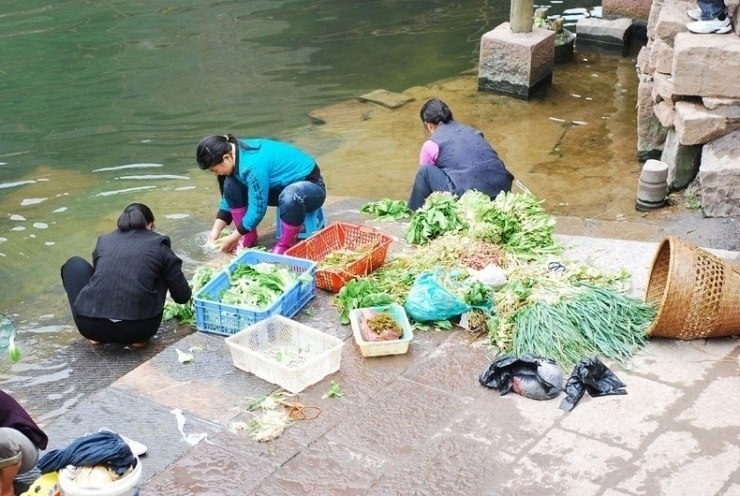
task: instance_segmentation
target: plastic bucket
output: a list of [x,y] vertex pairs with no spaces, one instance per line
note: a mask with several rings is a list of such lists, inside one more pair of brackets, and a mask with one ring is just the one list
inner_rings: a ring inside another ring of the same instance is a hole
[[66,473],[68,469],[63,469],[59,471],[59,485],[62,491],[62,496],[134,496],[138,493],[137,485],[141,480],[143,476],[143,469],[140,461],[137,457],[135,468],[129,473],[123,477],[108,484],[100,488],[83,487],[74,482]]

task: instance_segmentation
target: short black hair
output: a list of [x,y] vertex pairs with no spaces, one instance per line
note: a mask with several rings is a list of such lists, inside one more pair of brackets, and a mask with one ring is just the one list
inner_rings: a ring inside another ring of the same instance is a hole
[[140,203],[132,203],[127,206],[119,217],[117,222],[117,226],[120,231],[125,232],[131,230],[142,229],[146,229],[148,224],[154,224],[154,216],[152,211],[147,205]]
[[444,101],[437,99],[429,99],[422,107],[420,111],[420,115],[422,122],[436,124],[445,123],[445,124],[453,120],[453,116],[451,110]]

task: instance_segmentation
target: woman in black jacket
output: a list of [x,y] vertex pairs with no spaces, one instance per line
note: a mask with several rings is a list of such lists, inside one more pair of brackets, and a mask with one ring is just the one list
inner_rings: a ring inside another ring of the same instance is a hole
[[154,232],[154,215],[147,205],[139,203],[132,203],[126,207],[117,222],[117,230],[99,237],[93,253],[93,264],[78,256],[70,258],[61,268],[61,278],[68,297],[74,321],[80,333],[94,344],[103,343],[131,344],[135,346],[143,346],[157,331],[161,322],[167,291],[176,303],[187,303],[191,297],[191,288],[182,271],[182,261],[172,251],[169,238]]

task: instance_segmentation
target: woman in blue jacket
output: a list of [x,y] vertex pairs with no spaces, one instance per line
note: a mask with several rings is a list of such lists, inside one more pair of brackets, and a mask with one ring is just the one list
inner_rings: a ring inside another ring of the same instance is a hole
[[154,215],[148,206],[140,203],[132,203],[126,207],[117,222],[117,230],[99,237],[93,253],[92,264],[80,256],[71,257],[62,267],[61,276],[76,326],[81,334],[94,343],[112,343],[142,346],[156,333],[161,323],[166,296],[168,291],[175,302],[183,304],[190,300],[192,291],[188,282],[181,269],[182,261],[172,251],[169,238],[154,231]]
[[221,198],[216,218],[208,238],[209,242],[216,242],[224,228],[233,221],[235,231],[219,241],[222,252],[233,252],[240,241],[243,247],[253,247],[257,241],[257,227],[264,217],[269,206],[280,207],[281,237],[271,252],[281,255],[293,244],[303,225],[306,214],[322,207],[326,197],[326,188],[319,168],[314,158],[293,145],[264,138],[237,139],[233,134],[207,136],[198,144],[196,154],[197,163],[202,170],[208,170],[218,176]]

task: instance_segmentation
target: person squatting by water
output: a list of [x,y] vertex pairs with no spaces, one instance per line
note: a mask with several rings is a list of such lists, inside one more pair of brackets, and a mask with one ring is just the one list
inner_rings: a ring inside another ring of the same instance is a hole
[[509,192],[515,177],[508,171],[495,150],[485,139],[482,132],[454,120],[452,113],[446,103],[438,99],[430,99],[420,109],[421,120],[430,136],[423,144],[420,153],[419,165],[407,205],[409,209],[414,211],[420,208],[432,192],[449,192],[459,197],[468,190],[476,190],[486,194],[493,199],[502,191]]
[[72,256],[61,268],[61,277],[69,302],[74,321],[80,333],[94,343],[113,343],[126,345],[143,346],[157,331],[161,323],[166,296],[168,291],[175,302],[183,304],[188,302],[192,296],[189,284],[182,271],[182,261],[171,249],[169,238],[154,231],[154,215],[149,207],[140,203],[132,203],[126,207],[118,219],[116,230],[99,237],[92,255],[92,265],[80,256]]
[[[221,198],[216,218],[207,240],[212,243],[218,242],[223,252],[234,252],[239,241],[243,247],[252,247],[258,242],[257,226],[263,219],[269,206],[278,207],[280,212],[281,236],[271,253],[283,254],[295,241],[302,228],[307,213],[315,211],[322,206],[326,198],[326,187],[319,168],[314,158],[293,145],[265,138],[238,139],[233,134],[208,136],[199,142],[196,152],[196,159],[200,169],[217,174]],[[235,231],[219,240],[223,229],[233,221]]]
[[17,475],[26,473],[34,468],[39,457],[39,451],[47,449],[48,437],[27,412],[14,398],[0,389],[0,496],[14,496],[13,481]]

